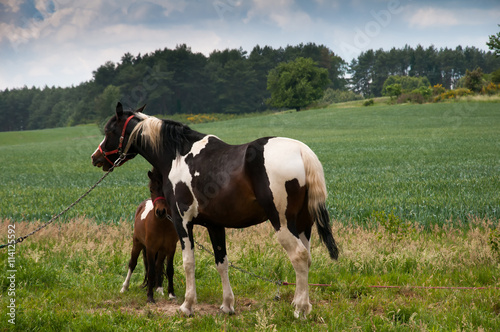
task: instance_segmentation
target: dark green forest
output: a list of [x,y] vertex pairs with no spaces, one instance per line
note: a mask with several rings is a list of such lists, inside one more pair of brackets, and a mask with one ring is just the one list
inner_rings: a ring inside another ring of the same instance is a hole
[[427,77],[431,85],[441,84],[446,89],[454,88],[467,71],[480,67],[483,73],[490,73],[500,68],[500,59],[493,53],[480,50],[474,47],[437,49],[432,46],[427,48],[406,46],[402,49],[364,51],[349,64],[325,46],[309,43],[275,49],[268,46],[255,46],[250,53],[240,49],[215,50],[208,56],[193,52],[187,45],[179,45],[174,49],[165,49],[142,55],[124,54],[118,63],[109,61],[94,70],[92,79],[79,85],[65,88],[56,87],[8,89],[0,92],[0,131],[7,131],[49,128],[90,123],[100,123],[109,116],[117,100],[132,108],[147,104],[147,113],[157,115],[215,113],[247,113],[261,111],[272,108],[268,102],[271,95],[267,88],[267,77],[269,72],[283,62],[289,62],[301,57],[313,59],[319,67],[327,69],[330,82],[325,88],[337,91],[353,91],[365,97],[381,96],[384,81],[391,75]]

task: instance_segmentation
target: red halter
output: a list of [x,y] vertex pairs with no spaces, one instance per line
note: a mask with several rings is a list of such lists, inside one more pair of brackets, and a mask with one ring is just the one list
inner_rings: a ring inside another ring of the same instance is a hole
[[[106,160],[112,165],[115,164],[108,157],[108,156],[117,154],[120,155],[122,154],[122,150],[124,138],[127,126],[129,122],[134,116],[135,115],[132,115],[126,119],[119,142],[119,145],[117,149],[111,151],[105,152],[102,147],[102,142],[99,146],[99,150],[103,155]],[[130,159],[125,157],[117,166],[121,166],[124,162]]]
[[161,200],[165,200],[166,202],[166,198],[162,196],[159,196],[153,200],[153,205],[157,202],[155,201]]

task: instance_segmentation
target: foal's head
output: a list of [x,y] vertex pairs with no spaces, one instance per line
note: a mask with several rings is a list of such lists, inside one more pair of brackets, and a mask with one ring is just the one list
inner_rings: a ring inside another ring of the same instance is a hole
[[158,171],[153,167],[152,171],[148,171],[148,177],[150,178],[149,185],[151,196],[153,203],[154,207],[154,211],[157,218],[164,218],[168,215],[169,209],[166,200],[163,193],[163,180],[162,176],[159,171]]

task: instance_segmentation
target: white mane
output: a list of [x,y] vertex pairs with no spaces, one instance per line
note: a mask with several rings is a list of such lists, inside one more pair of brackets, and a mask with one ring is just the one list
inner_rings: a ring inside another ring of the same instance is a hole
[[135,126],[130,136],[129,143],[134,142],[138,143],[138,137],[141,132],[141,143],[145,145],[149,145],[155,153],[159,153],[162,143],[162,139],[161,130],[163,122],[158,118],[149,116],[142,113],[135,113],[136,117],[142,120]]

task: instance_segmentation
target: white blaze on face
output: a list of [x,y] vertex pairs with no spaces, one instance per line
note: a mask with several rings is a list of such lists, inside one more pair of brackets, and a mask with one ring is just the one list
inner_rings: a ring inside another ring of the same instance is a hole
[[94,155],[99,151],[99,147],[104,143],[105,139],[105,137],[100,144],[99,144],[94,152],[91,156],[92,159]]
[[153,203],[151,199],[148,199],[146,202],[144,210],[141,215],[141,219],[144,220],[145,220],[148,215],[154,208],[154,207]]

